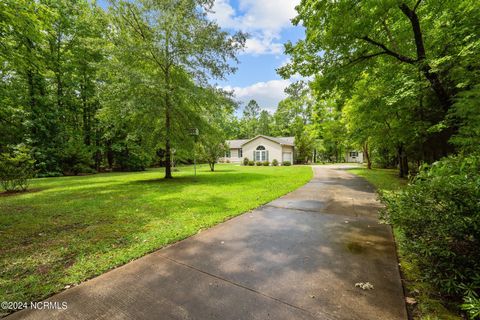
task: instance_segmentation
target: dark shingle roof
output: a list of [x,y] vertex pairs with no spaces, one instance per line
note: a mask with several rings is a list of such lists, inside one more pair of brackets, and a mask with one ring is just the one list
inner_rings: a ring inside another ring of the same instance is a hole
[[270,140],[278,143],[284,145],[289,145],[294,146],[295,142],[295,137],[272,137],[263,135],[259,135],[254,138],[250,139],[229,140],[226,141],[230,148],[241,148],[243,144],[250,141],[255,139],[258,137],[263,137]]
[[229,146],[231,148],[241,148],[241,146],[246,142],[250,140],[248,139],[241,139],[237,140],[227,140],[226,142]]

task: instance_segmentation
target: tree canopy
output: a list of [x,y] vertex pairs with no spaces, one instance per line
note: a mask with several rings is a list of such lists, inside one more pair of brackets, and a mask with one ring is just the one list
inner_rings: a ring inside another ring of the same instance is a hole
[[166,166],[166,178],[171,177],[172,159],[191,159],[194,139],[187,134],[192,127],[201,128],[204,135],[217,135],[222,126],[217,122],[234,114],[235,105],[229,94],[212,86],[212,81],[235,71],[236,53],[244,47],[245,35],[241,33],[229,34],[206,17],[212,2],[199,0],[163,1],[112,1],[107,12],[89,0],[31,1],[6,0],[1,6],[0,36],[3,40],[0,49],[0,70],[2,77],[0,88],[1,151],[6,151],[13,146],[23,144],[30,149],[39,175],[72,174],[102,170],[140,170],[156,162]]
[[303,0],[297,8],[298,15],[292,22],[304,26],[306,37],[296,43],[286,43],[285,50],[291,57],[291,62],[278,70],[281,75],[287,78],[297,74],[313,78],[309,87],[316,100],[328,105],[317,116],[325,118],[335,110],[339,112],[337,122],[331,129],[324,127],[319,135],[326,135],[342,123],[347,133],[343,142],[361,148],[367,153],[370,145],[373,159],[385,166],[398,164],[401,177],[409,173],[409,164],[417,167],[424,162],[430,163],[458,150],[469,149],[480,124],[471,115],[478,112],[478,104],[473,103],[478,89],[479,51],[480,45],[479,28],[480,8],[471,1],[433,1],[369,0],[360,2],[351,0],[329,1],[313,1]]

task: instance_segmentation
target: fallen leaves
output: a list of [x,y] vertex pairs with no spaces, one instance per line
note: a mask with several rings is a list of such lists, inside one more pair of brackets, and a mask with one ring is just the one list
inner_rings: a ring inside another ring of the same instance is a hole
[[417,304],[416,298],[415,300],[413,297],[406,297],[405,299],[406,303],[412,305]]
[[363,290],[373,290],[374,288],[374,287],[371,283],[367,282],[363,283],[364,282],[360,282],[355,284],[355,287],[358,287],[362,289]]

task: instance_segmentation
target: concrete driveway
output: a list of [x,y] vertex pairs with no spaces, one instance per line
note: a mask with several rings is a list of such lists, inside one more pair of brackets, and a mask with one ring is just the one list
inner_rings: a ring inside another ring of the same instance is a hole
[[[49,302],[68,302],[65,310],[24,310],[11,315],[8,319],[366,319],[403,319],[407,318],[394,244],[389,226],[378,224],[377,213],[379,207],[373,187],[363,180],[348,173],[343,166],[318,166],[313,168],[315,176],[308,184],[289,194],[251,212],[246,213],[185,240],[146,256],[50,298]],[[373,284],[373,290],[363,290],[354,285],[360,282]]]

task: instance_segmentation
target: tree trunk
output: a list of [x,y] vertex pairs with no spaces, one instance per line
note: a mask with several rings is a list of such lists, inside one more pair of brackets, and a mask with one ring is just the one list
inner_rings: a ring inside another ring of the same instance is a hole
[[[169,179],[173,178],[171,173],[172,171],[171,166],[172,168],[171,157],[171,109],[170,92],[167,92],[165,96],[165,129],[166,133],[165,142],[165,179]],[[168,80],[167,82],[167,88],[168,86]]]
[[209,162],[210,169],[213,173],[214,171],[215,162]]
[[408,158],[406,154],[404,152],[404,156],[402,157],[403,161],[403,169],[405,177],[408,177],[409,173],[409,169]]
[[55,47],[56,53],[56,59],[55,72],[57,88],[57,102],[58,110],[59,112],[63,112],[63,84],[61,74],[61,41],[61,36],[60,32],[57,34]]
[[336,142],[335,145],[335,163],[338,163],[339,161],[339,157],[340,157],[338,148],[338,144]]
[[431,66],[427,63],[426,58],[426,54],[422,32],[419,19],[417,14],[415,11],[416,7],[413,10],[409,8],[407,4],[403,3],[399,6],[403,13],[407,16],[410,21],[412,28],[417,54],[417,63],[420,69],[430,83],[432,88],[440,102],[444,111],[448,111],[452,103],[450,94],[447,91],[441,82],[439,75],[435,72],[431,72]]
[[82,82],[80,86],[81,90],[81,96],[83,112],[83,126],[84,144],[90,147],[91,143],[91,127],[90,110],[90,106],[88,100],[88,88],[86,70],[86,66],[82,73]]
[[98,126],[96,126],[95,135],[95,145],[96,149],[95,154],[95,169],[98,173],[100,171],[101,161],[102,161],[101,146],[101,140],[100,131],[98,130]]
[[165,149],[165,178],[168,179],[174,178],[172,176],[171,169],[172,165],[171,160],[171,145],[170,136],[171,132],[170,113],[170,108],[167,104],[166,107],[166,111],[165,128],[166,132]]
[[408,159],[405,153],[404,147],[403,144],[400,144],[397,149],[398,154],[399,172],[399,177],[402,178],[407,177],[409,172],[408,161]]
[[368,146],[368,141],[366,141],[363,146],[363,150],[365,158],[367,162],[367,168],[370,169],[372,168],[371,160],[370,158]]
[[111,171],[113,167],[114,157],[113,151],[111,147],[112,147],[112,143],[109,139],[107,142],[106,140],[106,146],[107,152],[106,150],[106,155],[108,166],[108,167]]
[[32,71],[30,69],[26,72],[28,84],[29,102],[31,109],[33,112],[37,111],[36,108],[37,104],[35,90],[34,76]]

